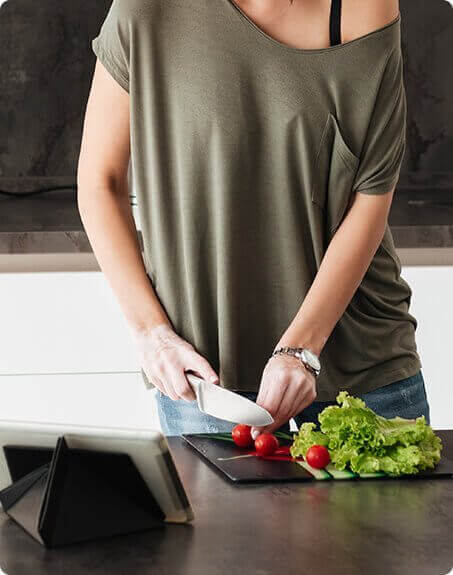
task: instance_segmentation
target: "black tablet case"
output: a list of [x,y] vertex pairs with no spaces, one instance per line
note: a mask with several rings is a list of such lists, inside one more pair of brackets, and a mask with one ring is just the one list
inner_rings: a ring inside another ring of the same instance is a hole
[[108,452],[69,448],[64,436],[60,436],[54,449],[38,447],[9,445],[3,447],[13,484],[0,491],[0,501],[5,512],[43,546],[50,548],[88,540],[146,530],[164,525],[164,514],[128,453]]
[[[236,483],[270,482],[287,481],[316,481],[315,477],[305,469],[292,461],[274,461],[256,457],[251,457],[242,459],[219,460],[219,458],[233,457],[247,452],[230,442],[219,440],[214,433],[211,438],[203,434],[184,434],[183,438],[212,465],[220,472],[230,480]],[[443,457],[435,469],[422,471],[418,474],[401,476],[402,479],[441,478],[453,478],[453,462]],[[396,479],[389,476],[375,477],[379,480]],[[347,479],[360,480],[363,478],[355,476]],[[328,479],[336,480],[332,476]]]

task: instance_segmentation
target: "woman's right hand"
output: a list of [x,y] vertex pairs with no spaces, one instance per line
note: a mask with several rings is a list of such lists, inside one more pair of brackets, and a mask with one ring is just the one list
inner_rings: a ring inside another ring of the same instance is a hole
[[149,381],[163,393],[174,400],[181,399],[191,401],[196,399],[194,391],[186,378],[185,371],[191,371],[203,379],[215,384],[219,384],[219,378],[207,360],[199,354],[191,344],[182,338],[167,324],[160,324],[149,330],[145,331],[132,330],[132,333],[141,357],[142,368]]

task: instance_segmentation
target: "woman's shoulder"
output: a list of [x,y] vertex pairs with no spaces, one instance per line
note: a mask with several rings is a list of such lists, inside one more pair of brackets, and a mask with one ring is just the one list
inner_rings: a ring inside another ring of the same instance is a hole
[[341,25],[342,29],[342,42],[347,42],[366,35],[374,31],[382,28],[397,18],[400,12],[399,5],[399,0],[343,0],[342,5],[342,21]]
[[118,18],[124,21],[141,18],[151,12],[157,5],[162,3],[162,0],[113,0],[111,6],[111,10],[116,14]]

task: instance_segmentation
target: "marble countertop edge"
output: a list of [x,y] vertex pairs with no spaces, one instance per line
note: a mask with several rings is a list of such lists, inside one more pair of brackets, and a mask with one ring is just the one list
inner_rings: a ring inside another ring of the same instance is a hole
[[[85,230],[46,230],[36,231],[8,231],[0,232],[0,254],[35,254],[64,253],[93,253]],[[453,248],[453,223],[449,225],[438,225],[390,226],[395,244],[398,249],[441,248]],[[143,247],[142,233],[138,230],[138,238],[141,246]]]
[[[18,232],[0,232],[0,273],[31,272],[60,271],[96,271],[100,270],[86,233],[79,230],[73,231],[40,231]],[[391,226],[397,252],[403,266],[427,266],[431,265],[442,266],[453,266],[453,225],[437,226]],[[142,233],[138,231],[139,243],[143,251]]]

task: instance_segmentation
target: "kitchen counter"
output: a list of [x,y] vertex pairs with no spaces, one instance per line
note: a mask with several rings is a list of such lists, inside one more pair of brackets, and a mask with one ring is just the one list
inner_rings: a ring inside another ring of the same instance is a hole
[[[0,254],[34,254],[65,253],[69,254],[92,253],[91,247],[78,212],[76,195],[74,179],[66,177],[30,178],[11,179],[0,178],[0,188],[15,192],[17,196],[0,196]],[[443,250],[453,247],[453,201],[451,191],[453,184],[446,175],[436,177],[422,173],[417,175],[402,174],[392,205],[389,216],[389,221],[396,247],[404,252],[413,248]],[[21,197],[21,193],[40,188],[60,185],[63,189],[32,196]],[[138,232],[139,240],[142,246],[141,232]],[[135,203],[133,193],[130,200]]]
[[[8,180],[0,178],[0,189],[7,189],[16,193],[17,197],[0,195],[0,273],[72,271],[99,271],[99,265],[93,252],[78,211],[76,192],[72,178],[26,178]],[[422,178],[403,176],[393,201],[389,216],[389,222],[398,255],[403,266],[438,265],[453,266],[453,204],[450,181],[438,180],[427,196],[427,182]],[[21,193],[40,188],[60,185],[63,189],[36,195],[19,197]],[[141,230],[137,229],[137,239],[143,251],[143,240]],[[133,207],[134,217],[138,223],[138,207]],[[130,196],[131,204],[137,206],[133,192]]]
[[[0,254],[92,254],[92,249],[78,211],[76,191],[68,188],[63,190],[51,191],[38,195],[23,196],[19,193],[15,196],[0,196]],[[60,179],[50,178],[40,186],[69,185],[66,179]],[[139,237],[141,243],[141,233]]]
[[[453,565],[452,529],[453,525],[453,479],[421,480],[376,480],[273,484],[236,486],[228,482],[203,460],[180,438],[170,438],[169,443],[195,513],[193,525],[168,525],[162,529],[79,544],[52,550],[45,550],[4,514],[0,513],[0,568],[9,575],[79,575],[84,572],[93,575],[151,575],[155,574],[174,575],[301,575],[305,573],[344,575],[397,573],[401,575],[441,575],[449,573]],[[444,454],[453,460],[453,431],[438,432],[444,441]]]

